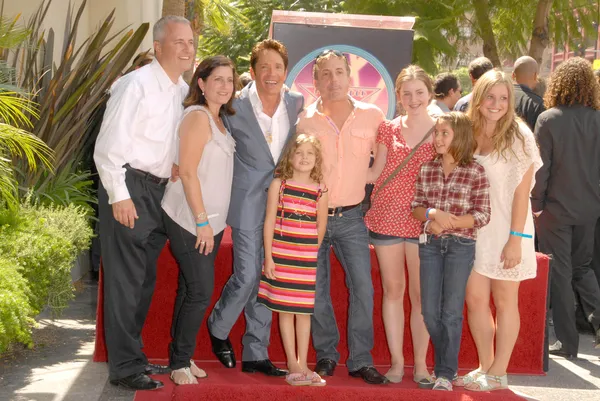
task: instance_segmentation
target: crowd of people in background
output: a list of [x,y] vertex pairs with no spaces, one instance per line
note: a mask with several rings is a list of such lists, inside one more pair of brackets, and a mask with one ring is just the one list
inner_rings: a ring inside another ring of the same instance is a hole
[[[345,54],[327,49],[314,58],[313,79],[320,98],[305,107],[303,97],[284,86],[288,70],[288,50],[278,41],[267,39],[253,47],[247,81],[240,87],[234,63],[224,55],[205,58],[197,67],[188,86],[181,77],[194,56],[192,29],[186,19],[168,16],[154,24],[154,61],[122,77],[113,85],[93,156],[100,176],[99,193],[100,236],[104,270],[105,330],[111,383],[138,390],[160,388],[164,384],[149,375],[168,372],[176,385],[194,384],[208,375],[192,361],[196,339],[214,289],[214,262],[226,225],[232,228],[234,271],[207,320],[213,353],[226,368],[235,368],[237,359],[228,335],[242,312],[247,323],[243,340],[242,371],[284,377],[290,385],[324,386],[339,362],[339,334],[330,294],[331,279],[330,254],[333,249],[344,270],[349,293],[347,369],[351,375],[373,385],[402,382],[404,373],[403,337],[405,324],[410,324],[414,358],[413,381],[421,388],[451,391],[455,385],[477,392],[508,388],[507,369],[520,328],[519,284],[537,275],[534,235],[539,239],[539,251],[553,255],[550,298],[557,341],[549,351],[568,358],[577,357],[579,339],[574,305],[578,302],[600,345],[600,274],[592,269],[592,258],[600,240],[600,86],[589,62],[577,57],[564,62],[551,75],[543,98],[534,92],[538,79],[538,63],[528,56],[516,60],[512,77],[481,56],[468,66],[474,90],[465,96],[458,77],[446,72],[433,79],[418,65],[405,66],[394,83],[400,115],[389,122],[379,108],[350,97],[351,67]],[[169,351],[169,367],[150,364],[142,351],[141,332],[156,282],[156,261],[168,238],[180,269]],[[383,292],[382,315],[392,367],[383,375],[372,365],[374,292],[369,243],[374,247],[381,273]],[[479,368],[459,378],[458,360],[465,305],[480,364]],[[287,359],[287,369],[278,368],[270,360],[268,350],[273,312],[279,313],[280,331]],[[313,370],[306,364],[310,336],[318,358]],[[426,356],[430,338],[436,355],[433,372],[428,371]],[[363,214],[366,183],[374,183],[369,210]],[[407,286],[411,303],[410,320],[405,323],[404,298]],[[490,308],[491,298],[496,308],[495,319]]]

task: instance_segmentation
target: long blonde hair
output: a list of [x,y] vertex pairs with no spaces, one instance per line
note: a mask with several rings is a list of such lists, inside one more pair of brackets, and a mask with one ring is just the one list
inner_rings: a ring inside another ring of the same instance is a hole
[[495,69],[487,72],[477,80],[468,109],[466,113],[473,123],[473,130],[475,138],[482,134],[485,128],[485,120],[480,111],[480,108],[490,90],[497,85],[505,85],[508,91],[508,108],[506,113],[497,123],[492,137],[493,149],[493,153],[500,154],[506,161],[507,157],[506,152],[509,151],[515,156],[515,153],[512,147],[516,137],[520,140],[525,152],[525,140],[519,129],[518,123],[519,119],[515,112],[515,106],[514,89],[512,81],[508,75],[501,71]]
[[300,133],[290,140],[290,141],[284,150],[279,163],[275,171],[275,177],[285,180],[292,178],[294,171],[291,162],[292,156],[299,146],[305,143],[310,143],[315,151],[315,164],[310,174],[311,179],[318,183],[321,183],[323,179],[322,168],[322,149],[321,144],[318,138],[307,134]]

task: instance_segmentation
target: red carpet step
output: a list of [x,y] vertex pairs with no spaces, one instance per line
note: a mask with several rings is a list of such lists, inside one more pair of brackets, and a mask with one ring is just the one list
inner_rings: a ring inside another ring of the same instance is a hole
[[400,400],[423,401],[435,400],[444,401],[512,401],[525,399],[508,390],[502,390],[486,393],[476,393],[457,388],[454,392],[420,390],[412,380],[412,371],[407,369],[402,383],[377,386],[366,384],[361,379],[349,377],[346,369],[342,365],[337,368],[333,377],[326,377],[327,383],[326,387],[293,387],[286,383],[283,378],[273,378],[259,373],[255,374],[242,373],[239,366],[234,369],[226,369],[219,362],[198,362],[198,365],[207,371],[209,375],[208,379],[199,380],[199,385],[175,386],[166,374],[155,377],[165,383],[165,387],[155,391],[140,391],[136,392],[134,401],[289,401],[293,400],[312,401],[396,401]]
[[[543,352],[546,305],[546,293],[548,281],[548,258],[544,255],[538,254],[538,274],[535,279],[524,281],[521,285],[519,299],[521,318],[521,329],[509,367],[509,373],[543,374]],[[177,265],[167,245],[158,260],[157,283],[153,300],[143,332],[144,351],[149,358],[164,359],[168,358],[168,345],[170,341],[170,328],[176,291],[178,270]],[[331,295],[341,338],[339,349],[341,356],[340,362],[344,363],[348,355],[346,329],[348,302],[348,292],[345,285],[345,274],[332,252],[332,266]],[[375,254],[372,249],[372,275],[375,292],[374,320],[375,342],[373,356],[375,365],[389,365],[390,361],[381,314],[382,291],[379,270]],[[232,270],[232,247],[230,231],[226,230],[216,261],[215,272],[215,289],[212,300],[213,305],[216,301]],[[478,366],[477,354],[465,315],[459,362],[461,369],[472,369]],[[100,281],[97,317],[96,344],[94,360],[103,362],[107,360],[104,336],[102,290],[102,283]],[[277,315],[274,314],[269,351],[271,359],[275,362],[285,362],[285,356],[279,333]],[[196,360],[215,360],[211,350],[206,325],[204,322],[197,339],[197,346],[194,356]],[[245,326],[243,313],[229,334],[237,357],[241,358],[241,340]],[[405,364],[412,367],[413,362],[411,337],[408,323],[406,326],[404,346]],[[410,305],[406,290],[405,307],[405,320],[409,323]],[[433,354],[431,346],[428,355],[428,364],[433,366]],[[315,354],[311,347],[309,354],[309,362],[315,363]],[[313,389],[304,389],[309,395]]]

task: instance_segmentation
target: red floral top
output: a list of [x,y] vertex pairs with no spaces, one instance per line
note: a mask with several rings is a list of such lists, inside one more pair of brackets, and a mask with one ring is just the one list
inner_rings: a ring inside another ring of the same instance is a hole
[[379,187],[383,182],[402,162],[412,149],[407,144],[402,134],[401,116],[391,121],[385,121],[380,125],[376,142],[383,143],[388,149],[386,164],[380,176],[375,183],[371,199],[371,206],[365,217],[365,222],[369,230],[380,234],[411,238],[419,237],[422,227],[421,223],[412,216],[411,203],[414,197],[416,179],[422,164],[433,159],[435,151],[431,142],[423,143],[405,167],[383,188],[381,192],[376,195]]

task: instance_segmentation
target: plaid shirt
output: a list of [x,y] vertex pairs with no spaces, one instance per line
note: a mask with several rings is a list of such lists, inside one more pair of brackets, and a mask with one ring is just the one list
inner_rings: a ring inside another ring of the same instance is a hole
[[475,220],[474,228],[463,228],[444,231],[443,235],[453,235],[476,239],[476,229],[480,228],[489,223],[491,211],[489,193],[489,184],[483,166],[474,161],[466,166],[457,166],[445,180],[441,158],[422,164],[415,187],[415,196],[411,206],[413,210],[418,207],[438,209],[459,216],[470,214]]

